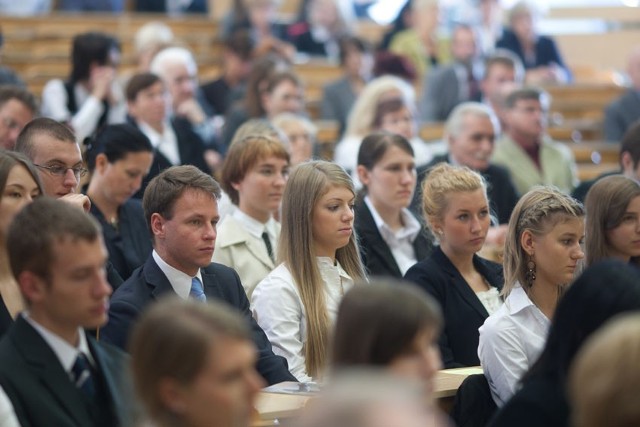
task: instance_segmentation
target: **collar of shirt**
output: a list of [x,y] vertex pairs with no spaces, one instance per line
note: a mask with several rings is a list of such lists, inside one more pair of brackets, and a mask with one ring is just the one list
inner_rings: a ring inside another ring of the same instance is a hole
[[57,356],[62,366],[66,372],[70,372],[79,353],[84,354],[92,365],[95,366],[95,362],[90,352],[85,334],[82,328],[78,327],[79,342],[76,348],[63,339],[40,324],[30,317],[28,311],[23,314],[24,319],[37,331]]
[[170,123],[166,120],[163,124],[163,133],[160,133],[146,123],[141,121],[138,125],[140,129],[149,139],[154,148],[164,154],[173,165],[180,165],[180,156],[177,143],[177,137]]
[[384,240],[388,243],[406,240],[413,242],[421,230],[421,225],[413,215],[405,208],[402,209],[401,213],[404,226],[400,229],[394,232],[384,221],[375,208],[369,197],[365,196],[364,201],[369,209],[376,225]]
[[505,302],[511,315],[515,315],[520,312],[525,311],[531,311],[537,319],[549,325],[550,321],[530,299],[524,289],[518,284],[517,284],[510,293]]
[[253,236],[261,239],[264,231],[267,232],[273,244],[277,239],[275,219],[272,216],[265,224],[251,217],[237,208],[231,215],[235,219]]
[[[154,249],[152,253],[154,259],[158,266],[165,275],[176,293],[179,297],[186,300],[190,294],[193,277],[171,266],[164,261]],[[201,270],[199,269],[195,277],[197,277],[204,286],[201,274]]]
[[317,257],[317,264],[320,271],[320,275],[325,283],[340,283],[337,279],[344,280],[349,282],[353,282],[353,280],[345,270],[341,267],[340,263],[336,260],[334,264],[331,258],[327,257]]

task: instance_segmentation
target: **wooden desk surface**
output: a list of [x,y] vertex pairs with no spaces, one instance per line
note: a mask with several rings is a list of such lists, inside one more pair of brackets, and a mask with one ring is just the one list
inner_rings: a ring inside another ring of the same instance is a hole
[[[287,394],[268,392],[262,391],[258,397],[256,404],[256,410],[258,414],[258,419],[252,424],[254,427],[274,425],[274,420],[293,417],[303,408],[312,396],[307,395]],[[444,370],[439,371],[436,375],[434,381],[434,385],[433,398],[440,400],[452,398],[456,393],[460,385],[468,375],[482,373],[481,367],[472,367],[470,368],[463,368]]]

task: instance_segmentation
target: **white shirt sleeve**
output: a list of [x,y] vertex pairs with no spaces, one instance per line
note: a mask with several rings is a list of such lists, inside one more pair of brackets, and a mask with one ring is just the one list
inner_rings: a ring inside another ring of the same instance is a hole
[[507,317],[493,318],[489,317],[483,326],[479,328],[479,343],[478,354],[484,373],[488,380],[493,398],[499,408],[503,406],[517,391],[519,381],[529,368],[529,364],[526,350],[523,346],[522,339],[519,332],[519,328]]
[[272,345],[274,353],[286,358],[288,363],[290,372],[301,382],[308,382],[313,380],[306,372],[305,358],[303,349],[306,338],[306,323],[301,300],[289,273],[282,264],[274,270],[271,274],[261,281],[253,291],[251,304],[254,317],[267,336]]
[[0,386],[0,427],[21,427],[12,404],[9,398],[3,389]]

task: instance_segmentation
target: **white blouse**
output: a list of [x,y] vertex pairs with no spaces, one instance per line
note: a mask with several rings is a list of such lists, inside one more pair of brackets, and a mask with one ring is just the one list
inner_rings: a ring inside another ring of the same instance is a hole
[[478,355],[485,375],[489,383],[493,399],[499,407],[508,401],[516,392],[520,379],[539,357],[546,340],[550,324],[549,320],[530,299],[522,287],[518,285],[511,292],[501,307],[492,315],[485,320],[484,325],[479,328],[479,342]]
[[[284,264],[280,264],[264,279],[254,289],[251,300],[251,306],[254,318],[266,334],[272,345],[274,353],[287,359],[290,371],[300,382],[306,382],[314,380],[306,373],[305,357],[303,349],[307,339],[305,311],[297,287],[289,270]],[[318,257],[317,261],[324,284],[327,312],[332,326],[335,322],[339,304],[344,294],[353,287],[354,283],[352,279],[337,262],[334,266],[330,258]]]

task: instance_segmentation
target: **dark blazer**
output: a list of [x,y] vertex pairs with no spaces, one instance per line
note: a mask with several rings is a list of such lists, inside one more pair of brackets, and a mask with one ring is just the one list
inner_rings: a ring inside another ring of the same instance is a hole
[[535,45],[535,56],[534,61],[528,61],[524,54],[521,44],[514,32],[509,29],[505,29],[501,38],[496,43],[496,48],[502,48],[510,50],[518,56],[526,69],[528,69],[555,64],[562,67],[569,72],[562,58],[554,40],[546,36],[538,35]]
[[634,89],[630,89],[610,104],[605,109],[605,114],[603,130],[605,140],[611,142],[619,143],[628,129],[636,122],[640,119],[640,91]]
[[[179,117],[173,117],[170,122],[176,135],[177,142],[180,159],[182,165],[193,165],[209,175],[211,172],[204,159],[205,145],[201,138],[193,131],[191,123],[186,119]],[[144,193],[144,190],[150,181],[162,171],[172,166],[172,163],[160,152],[154,149],[154,159],[149,173],[144,179],[141,187],[134,197],[141,199]],[[128,117],[127,121],[137,127],[139,127],[133,118]]]
[[[135,10],[139,12],[167,12],[166,1],[158,0],[135,0]],[[182,8],[182,13],[206,13],[208,10],[208,5],[207,0],[192,0],[186,8]]]
[[118,229],[114,228],[101,212],[96,205],[92,203],[90,212],[101,224],[106,247],[109,253],[109,260],[120,276],[125,279],[129,277],[135,269],[142,265],[152,251],[151,237],[144,216],[141,200],[132,198],[125,202],[119,209],[119,218]]
[[[490,164],[487,170],[478,172],[483,176],[487,183],[487,191],[492,215],[496,216],[499,224],[507,224],[512,211],[519,199],[518,195],[508,170],[500,165]],[[418,180],[417,189],[421,189],[422,180],[426,177],[428,170],[439,163],[444,162],[451,163],[448,154],[435,156],[430,163],[417,169]],[[422,194],[420,190],[416,190],[410,208],[416,215],[421,215],[421,204]]]
[[[97,425],[86,403],[86,399],[71,381],[56,355],[39,333],[20,315],[0,344],[0,384],[11,400],[22,427],[54,426],[59,427],[84,427]],[[104,408],[117,425],[128,425],[132,414],[132,389],[129,380],[130,376],[126,374],[128,362],[127,356],[116,348],[97,342],[87,335],[88,346],[97,365],[97,372],[106,387],[107,394]]]
[[[467,366],[476,366],[480,364],[477,352],[479,341],[479,334],[478,329],[489,315],[477,296],[438,245],[433,251],[429,258],[418,263],[407,271],[405,278],[414,283],[433,296],[440,303],[444,317],[444,327],[439,340],[439,344],[445,368],[451,368]],[[476,269],[487,281],[492,286],[501,289],[504,282],[502,270],[502,266],[474,255],[473,262]]]
[[570,410],[567,397],[563,386],[556,378],[550,378],[539,377],[525,382],[523,386],[495,415],[488,426],[493,427],[509,427],[513,426],[524,427],[536,427],[540,426],[551,427],[566,427],[570,425]]
[[[145,307],[164,295],[175,294],[170,282],[150,254],[144,265],[134,271],[131,277],[120,286],[112,296],[109,311],[109,320],[106,326],[100,330],[101,339],[124,349],[133,325]],[[259,352],[259,359],[256,368],[269,384],[274,384],[279,382],[296,380],[289,372],[285,359],[275,355],[265,334],[251,315],[250,306],[244,289],[236,272],[232,269],[217,263],[213,263],[201,270],[205,295],[210,299],[226,303],[236,309],[249,321],[254,341]]]
[[[369,275],[376,276],[389,276],[398,278],[402,278],[402,274],[397,264],[389,247],[382,237],[377,227],[374,219],[370,211],[363,198],[359,198],[355,206],[355,227],[358,238],[361,256]],[[431,252],[433,245],[426,230],[423,228],[414,241],[413,245],[418,262],[427,257]]]
[[10,314],[1,296],[0,297],[0,338],[3,337],[13,323],[13,319]]
[[220,115],[225,115],[227,112],[232,102],[232,89],[223,77],[219,77],[219,78],[201,85],[200,89],[204,98],[213,108],[215,110],[215,114]]

